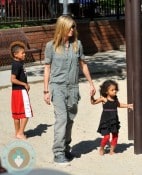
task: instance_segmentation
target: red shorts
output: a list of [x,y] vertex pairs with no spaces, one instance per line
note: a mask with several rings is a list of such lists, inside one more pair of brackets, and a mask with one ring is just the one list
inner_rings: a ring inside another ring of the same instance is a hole
[[20,90],[12,90],[11,106],[12,113],[12,117],[15,119],[19,119],[26,118],[26,117],[29,118],[33,116],[31,107],[30,102],[29,96],[26,90],[24,89]]

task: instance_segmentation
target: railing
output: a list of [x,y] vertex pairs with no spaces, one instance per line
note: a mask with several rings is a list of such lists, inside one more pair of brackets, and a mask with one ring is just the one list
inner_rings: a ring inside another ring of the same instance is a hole
[[[59,3],[58,0],[0,0],[0,24],[10,24],[19,23],[24,25],[24,24],[36,22],[50,22],[54,19],[55,19],[61,15],[63,11],[63,4]],[[97,18],[112,17],[110,16],[116,17],[118,20],[120,16],[124,16],[124,0],[79,0],[74,3],[68,5],[68,8],[70,12],[75,18],[80,18],[78,19],[85,18],[90,18],[92,19]]]

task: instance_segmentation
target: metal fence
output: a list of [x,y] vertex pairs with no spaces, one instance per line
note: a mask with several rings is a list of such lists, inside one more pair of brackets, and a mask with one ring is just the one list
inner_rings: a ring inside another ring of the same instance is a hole
[[[0,24],[12,24],[17,23],[24,24],[36,22],[46,22],[50,21],[50,22],[54,19],[55,19],[61,15],[63,11],[63,5],[61,2],[60,4],[58,0],[0,0]],[[91,19],[98,18],[110,17],[112,16],[117,18],[117,20],[120,16],[124,16],[124,0],[78,0],[76,1],[74,0],[75,3],[72,3],[68,4],[68,9],[70,13],[71,13],[73,17],[78,19],[91,18]]]

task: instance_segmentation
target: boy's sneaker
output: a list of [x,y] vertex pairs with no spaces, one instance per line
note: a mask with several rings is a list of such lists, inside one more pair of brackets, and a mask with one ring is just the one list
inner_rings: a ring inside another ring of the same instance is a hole
[[69,161],[65,156],[64,154],[58,154],[60,155],[56,155],[54,158],[54,162],[64,165],[70,165]]

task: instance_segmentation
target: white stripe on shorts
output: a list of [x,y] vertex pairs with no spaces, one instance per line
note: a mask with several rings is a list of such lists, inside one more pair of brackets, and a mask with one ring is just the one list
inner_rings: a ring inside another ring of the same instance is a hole
[[32,117],[32,113],[31,108],[29,97],[26,90],[24,89],[22,89],[22,93],[24,106],[25,112],[26,117],[28,118]]

